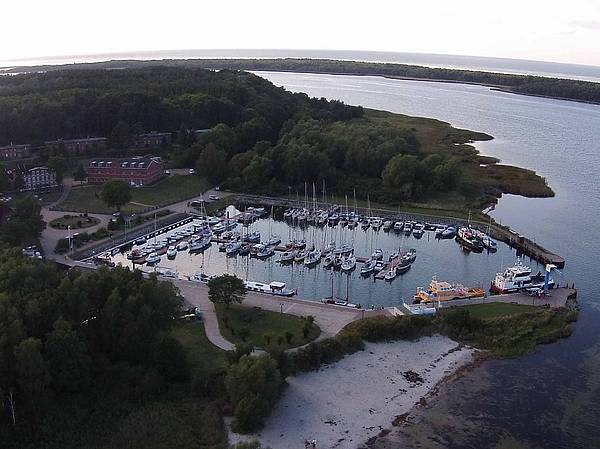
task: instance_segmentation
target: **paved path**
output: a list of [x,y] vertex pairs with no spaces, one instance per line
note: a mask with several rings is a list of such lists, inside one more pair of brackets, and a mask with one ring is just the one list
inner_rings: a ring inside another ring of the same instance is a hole
[[[258,307],[275,312],[281,312],[298,316],[314,316],[316,324],[321,328],[320,339],[334,336],[344,327],[351,322],[375,313],[381,313],[377,311],[362,311],[338,306],[328,305],[312,301],[274,296],[251,292],[247,292],[243,305],[250,307]],[[173,281],[187,301],[192,305],[198,307],[202,312],[207,336],[212,343],[220,348],[227,350],[234,349],[234,345],[221,336],[213,303],[208,298],[208,287],[204,284],[182,280]]]

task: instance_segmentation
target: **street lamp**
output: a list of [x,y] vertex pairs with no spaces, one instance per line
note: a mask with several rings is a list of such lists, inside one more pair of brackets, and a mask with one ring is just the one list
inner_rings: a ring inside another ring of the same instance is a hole
[[283,303],[280,302],[280,313],[283,314]]

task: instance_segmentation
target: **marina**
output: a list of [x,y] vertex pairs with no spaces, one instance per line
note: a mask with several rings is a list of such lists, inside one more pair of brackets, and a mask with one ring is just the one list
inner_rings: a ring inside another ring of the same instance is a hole
[[[363,226],[366,217],[348,216],[344,226],[345,213],[340,214],[332,220],[324,215],[310,220],[307,213],[300,224],[289,209],[276,209],[272,215],[260,208],[241,211],[230,205],[220,217],[193,217],[163,231],[159,230],[100,255],[100,260],[105,263],[136,267],[146,272],[167,272],[169,277],[184,279],[198,279],[205,283],[212,276],[228,273],[241,277],[252,290],[275,294],[268,286],[276,282],[285,293],[278,296],[295,296],[304,300],[319,301],[323,298],[330,298],[339,305],[346,303],[353,307],[372,309],[401,306],[405,302],[411,302],[416,291],[434,276],[487,291],[494,277],[517,259],[517,253],[508,245],[498,241],[493,249],[470,250],[457,239],[442,238],[442,232],[453,226],[405,220],[402,224],[376,218],[375,225]],[[545,267],[531,260],[532,271],[543,271]],[[409,222],[410,232],[405,232],[405,222]],[[413,233],[415,227],[423,232]]]

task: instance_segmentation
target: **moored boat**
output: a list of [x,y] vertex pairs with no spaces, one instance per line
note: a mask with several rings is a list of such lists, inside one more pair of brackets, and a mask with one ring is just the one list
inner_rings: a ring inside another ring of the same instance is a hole
[[413,299],[413,303],[429,303],[441,301],[448,301],[458,299],[480,298],[485,296],[485,292],[481,288],[473,287],[465,287],[460,284],[451,284],[445,281],[438,281],[435,275],[427,288],[418,287]]

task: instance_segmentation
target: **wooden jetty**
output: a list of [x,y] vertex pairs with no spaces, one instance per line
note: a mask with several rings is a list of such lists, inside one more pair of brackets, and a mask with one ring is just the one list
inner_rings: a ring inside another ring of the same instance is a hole
[[495,303],[507,303],[525,305],[554,308],[567,307],[570,301],[576,300],[577,290],[573,288],[555,288],[550,290],[548,294],[540,297],[527,294],[522,292],[497,295],[489,295],[483,298],[463,299],[457,300],[441,301],[431,305],[437,308],[447,308],[480,304]]
[[400,264],[402,257],[398,256],[393,259],[389,262],[384,265],[384,268],[374,275],[375,279],[383,280],[385,276],[386,273],[391,270],[394,269]]

